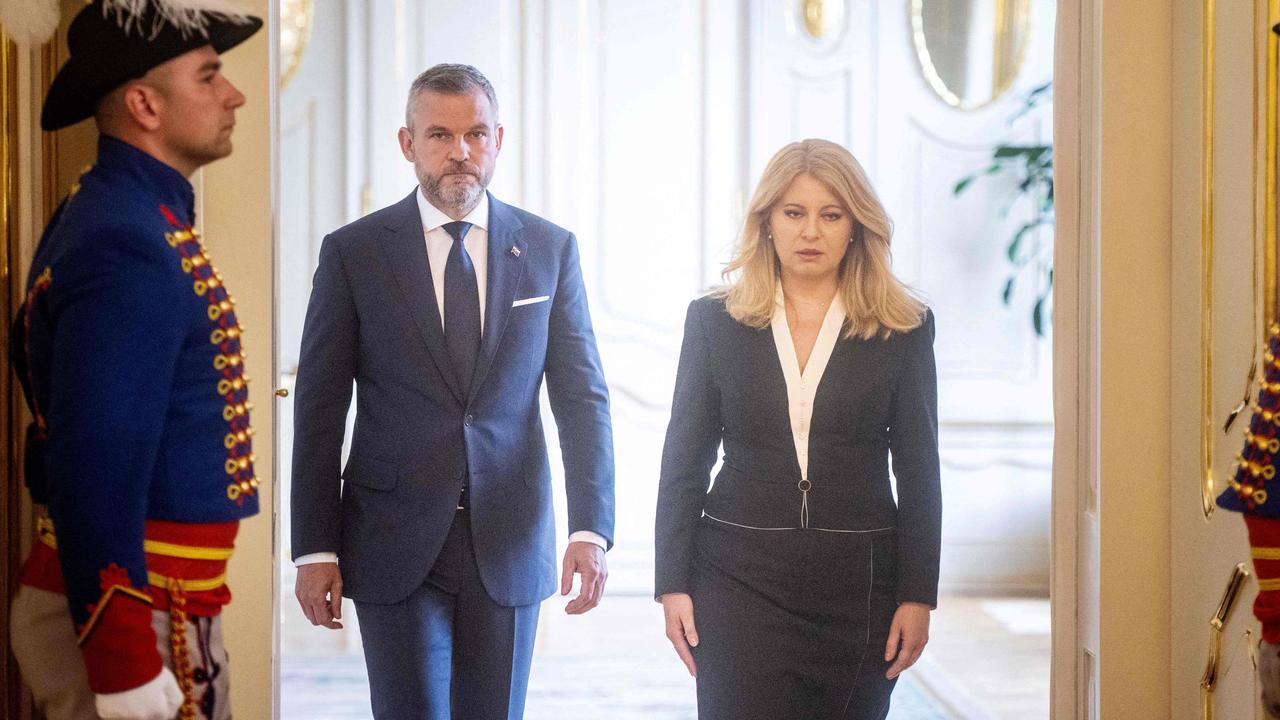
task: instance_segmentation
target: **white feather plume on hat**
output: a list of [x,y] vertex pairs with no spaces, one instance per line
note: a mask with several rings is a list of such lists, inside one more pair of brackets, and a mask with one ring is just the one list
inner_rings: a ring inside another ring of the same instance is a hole
[[[134,31],[154,37],[165,24],[173,25],[186,36],[193,33],[206,34],[210,16],[239,23],[247,21],[248,14],[232,0],[101,0],[104,16],[114,15],[117,24],[127,33]],[[11,39],[20,44],[42,44],[51,38],[60,24],[59,0],[0,0],[0,25]],[[155,10],[150,27],[144,28],[142,24],[149,8]]]
[[58,28],[60,17],[59,0],[0,0],[0,24],[7,35],[17,44],[42,44],[50,38]]
[[[235,22],[248,22],[248,14],[231,0],[102,0],[104,16],[114,13],[117,24],[127,33],[137,28],[140,33],[149,33],[153,38],[166,23],[178,28],[185,37],[192,33],[207,35],[208,21],[211,16]],[[151,28],[143,28],[141,25],[149,7],[155,10]]]

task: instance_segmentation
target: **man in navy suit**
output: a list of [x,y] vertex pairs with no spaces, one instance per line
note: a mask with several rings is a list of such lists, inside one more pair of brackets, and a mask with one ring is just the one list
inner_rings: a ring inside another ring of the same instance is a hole
[[[475,67],[439,64],[417,77],[411,88],[399,144],[421,183],[407,198],[329,234],[323,242],[305,323],[296,393],[292,507],[297,598],[311,623],[338,629],[343,595],[356,601],[376,718],[522,718],[539,603],[556,590],[555,539],[549,467],[538,397],[544,377],[560,437],[567,493],[569,541],[560,573],[560,593],[568,595],[575,573],[581,576],[581,593],[565,607],[569,614],[585,613],[599,602],[606,578],[605,552],[613,541],[614,473],[608,394],[590,320],[574,234],[486,193],[503,139],[493,87]],[[355,423],[348,461],[340,471],[341,449],[353,382],[357,390]]]

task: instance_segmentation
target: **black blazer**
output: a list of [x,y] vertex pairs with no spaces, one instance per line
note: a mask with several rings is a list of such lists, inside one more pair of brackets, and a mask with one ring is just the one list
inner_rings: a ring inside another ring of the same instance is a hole
[[[898,581],[896,599],[936,605],[940,546],[941,507],[937,429],[936,371],[933,353],[934,317],[928,310],[920,327],[882,339],[838,339],[817,389],[810,428],[808,522],[801,520],[801,476],[789,420],[787,387],[771,330],[749,328],[729,316],[722,298],[706,297],[691,302],[687,316],[672,409],[662,458],[656,529],[656,595],[687,591],[696,528],[703,514],[747,527],[804,531],[860,531],[896,528]],[[708,493],[709,476],[723,442],[723,466]],[[891,492],[889,470],[890,454],[899,497],[896,506]]]

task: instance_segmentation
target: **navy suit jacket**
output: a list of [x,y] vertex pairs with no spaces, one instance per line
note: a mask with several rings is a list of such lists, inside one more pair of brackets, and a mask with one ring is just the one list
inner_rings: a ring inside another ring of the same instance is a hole
[[[387,604],[402,601],[427,578],[452,522],[462,484],[468,481],[472,534],[481,578],[490,596],[501,605],[518,606],[540,601],[554,593],[557,581],[550,470],[538,402],[544,376],[559,434],[565,472],[569,531],[592,530],[613,543],[614,469],[608,394],[590,320],[575,236],[543,219],[490,198],[486,311],[481,347],[469,396],[463,395],[453,374],[435,296],[415,189],[407,198],[331,233],[323,242],[305,322],[296,388],[292,500],[292,557],[318,552],[337,552],[346,596],[363,602]],[[354,380],[356,415],[349,459],[340,474],[340,453]],[[512,307],[513,301],[547,295],[551,300]]]

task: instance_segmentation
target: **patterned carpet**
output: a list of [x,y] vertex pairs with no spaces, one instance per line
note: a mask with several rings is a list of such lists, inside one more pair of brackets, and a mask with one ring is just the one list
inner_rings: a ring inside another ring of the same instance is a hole
[[[614,658],[559,656],[535,658],[528,697],[526,720],[691,720],[695,718],[693,683],[674,657],[631,656]],[[349,720],[369,717],[367,679],[362,658],[353,655],[285,657],[281,670],[282,716],[285,720]],[[950,720],[906,674],[896,688],[889,718],[893,720]]]

